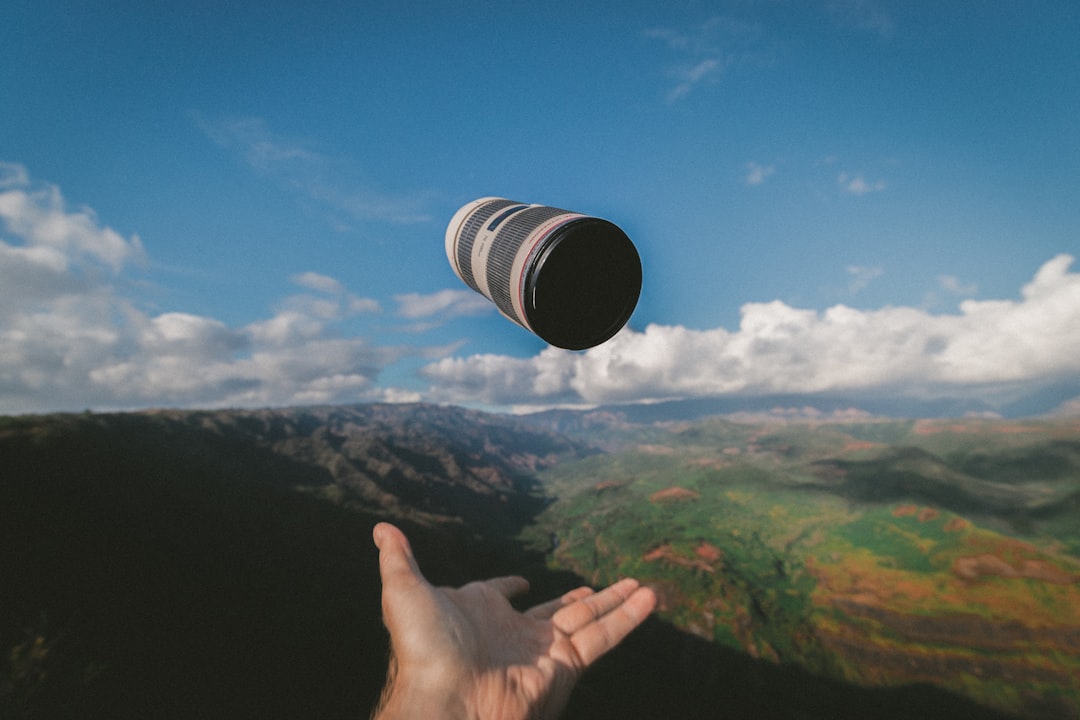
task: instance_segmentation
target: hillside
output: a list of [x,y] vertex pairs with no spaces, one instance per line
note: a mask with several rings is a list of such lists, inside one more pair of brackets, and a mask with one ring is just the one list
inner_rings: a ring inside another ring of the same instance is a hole
[[0,647],[6,662],[0,696],[15,716],[136,717],[248,716],[257,711],[265,717],[353,717],[376,696],[385,662],[385,639],[379,622],[377,569],[369,531],[378,519],[393,519],[411,532],[435,582],[452,582],[506,572],[528,561],[513,535],[543,504],[532,473],[559,455],[581,451],[572,441],[501,418],[461,410],[424,407],[367,406],[275,412],[156,413],[0,419]]
[[[604,413],[560,418],[574,427],[564,434],[537,422],[446,407],[374,405],[283,410],[0,417],[0,717],[110,718],[362,717],[380,689],[386,654],[371,526],[391,518],[405,528],[430,579],[447,585],[514,571],[531,578],[534,603],[585,581],[606,583],[619,574],[634,573],[659,589],[663,610],[584,677],[566,717],[808,718],[999,717],[989,707],[1033,717],[1076,712],[1075,696],[1060,690],[1063,673],[1075,677],[1075,611],[1080,429],[1065,422],[1022,426],[1023,433],[992,423],[738,424],[715,418],[686,422],[640,422]],[[977,681],[949,682],[974,668],[1006,688],[994,697]],[[980,664],[947,649],[985,634],[994,641],[974,646]],[[957,602],[984,602],[981,617],[959,616]],[[926,665],[929,646],[945,647],[943,665]]]
[[558,500],[538,519],[536,542],[553,545],[552,566],[574,570],[598,584],[631,573],[660,589],[662,616],[703,638],[782,665],[794,664],[821,675],[880,687],[930,682],[1001,710],[1029,717],[1080,717],[1080,481],[1080,424],[1076,420],[1016,422],[990,421],[737,424],[715,419],[655,427],[647,442],[630,441],[607,454],[557,465],[541,475]]

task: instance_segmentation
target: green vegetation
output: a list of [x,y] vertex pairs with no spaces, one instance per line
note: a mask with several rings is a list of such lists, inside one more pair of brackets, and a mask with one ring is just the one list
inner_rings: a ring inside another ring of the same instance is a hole
[[0,717],[103,718],[184,717],[361,717],[380,689],[387,654],[370,526],[386,518],[406,527],[425,573],[439,585],[506,573],[525,574],[535,590],[524,607],[584,583],[602,584],[634,574],[658,590],[662,611],[584,677],[565,717],[795,718],[1080,717],[1080,422],[1063,420],[1017,423],[987,421],[752,424],[718,420],[634,424],[611,413],[553,414],[558,427],[453,408],[377,405],[271,411],[84,414],[0,419]]
[[714,420],[668,428],[668,439],[653,434],[645,444],[632,437],[612,454],[556,465],[541,476],[557,499],[541,516],[527,537],[557,539],[549,560],[553,567],[570,569],[600,584],[631,574],[659,589],[662,614],[676,625],[718,643],[780,664],[795,663],[817,674],[877,685],[930,682],[1011,713],[1080,715],[1080,556],[1077,551],[1080,534],[1080,425],[1071,421],[1018,423],[991,422],[740,425]]

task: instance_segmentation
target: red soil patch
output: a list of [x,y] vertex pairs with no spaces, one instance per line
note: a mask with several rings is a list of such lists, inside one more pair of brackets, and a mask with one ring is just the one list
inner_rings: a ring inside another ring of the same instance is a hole
[[945,523],[943,528],[945,532],[949,532],[962,531],[971,528],[971,523],[965,519],[960,517],[954,517]]
[[697,492],[677,486],[674,486],[651,494],[649,498],[651,502],[679,501],[686,500],[695,500],[699,498],[699,494]]
[[852,452],[861,450],[872,449],[878,446],[877,443],[866,441],[853,441],[848,443],[843,447],[843,452]]
[[1079,578],[1041,560],[1029,559],[1022,560],[1019,567],[1015,567],[996,555],[984,554],[976,556],[959,557],[953,564],[952,571],[959,579],[974,581],[986,576],[997,576],[1007,578],[1024,578],[1062,585],[1077,582]]
[[982,550],[981,554],[990,554],[1005,558],[1023,558],[1041,555],[1040,549],[1030,542],[1003,536],[995,536],[975,535],[968,539],[967,545],[973,549],[973,555],[975,550]]
[[672,556],[674,552],[670,545],[665,544],[657,547],[644,554],[642,558],[644,562],[655,562]]
[[612,480],[605,480],[607,481],[602,481],[594,485],[594,490],[599,492],[605,490],[620,487],[624,484],[618,481]]
[[647,454],[658,455],[672,455],[676,452],[674,448],[668,446],[653,444],[641,444],[636,447],[637,451]]
[[702,559],[684,557],[678,554],[670,544],[665,543],[645,553],[641,558],[647,562],[661,562],[680,567],[698,570],[708,573],[715,573],[715,568],[707,562]]
[[696,556],[707,562],[715,562],[722,558],[723,554],[721,550],[710,543],[702,541],[694,550]]
[[891,514],[897,518],[917,515],[917,519],[921,522],[926,522],[934,519],[939,516],[939,512],[935,508],[929,507],[920,508],[914,504],[903,504],[895,507]]

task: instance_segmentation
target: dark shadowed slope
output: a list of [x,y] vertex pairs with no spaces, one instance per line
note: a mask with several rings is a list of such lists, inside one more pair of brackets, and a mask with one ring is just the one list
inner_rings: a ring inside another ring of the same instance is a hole
[[[366,406],[281,411],[195,412],[0,418],[0,716],[18,718],[364,718],[381,685],[386,653],[371,527],[379,519],[393,519],[409,532],[421,563],[433,582],[451,584],[507,572],[523,572],[535,585],[525,604],[550,597],[583,582],[571,573],[550,570],[541,554],[522,545],[519,532],[551,501],[535,473],[558,462],[597,453],[575,440],[507,418],[431,406]],[[587,674],[566,715],[571,718],[839,718],[932,716],[959,717],[983,710],[941,691],[926,688],[864,689],[822,679],[795,667],[778,666],[695,637],[654,619]]]
[[[427,558],[435,580],[449,581],[504,572],[522,563],[522,552],[511,536],[542,504],[529,470],[575,448],[566,440],[542,431],[515,430],[513,423],[460,410],[372,406],[283,412],[172,413],[5,419],[0,424],[0,647],[22,649],[17,663],[5,669],[3,701],[12,714],[33,709],[35,717],[355,717],[379,689],[386,642],[378,619],[378,582],[370,529],[377,520],[390,518],[406,526]],[[48,646],[46,655],[34,650],[37,637]]]

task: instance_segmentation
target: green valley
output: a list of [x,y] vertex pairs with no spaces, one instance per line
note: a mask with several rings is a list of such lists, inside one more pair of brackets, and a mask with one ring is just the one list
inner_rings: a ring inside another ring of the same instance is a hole
[[387,656],[371,527],[388,519],[405,529],[428,579],[447,586],[508,573],[525,575],[533,588],[524,608],[583,584],[602,585],[629,574],[657,589],[660,611],[585,674],[566,709],[566,720],[641,717],[849,720],[925,718],[1080,718],[1080,419],[814,422],[758,417],[657,420],[649,407],[511,417],[430,405],[362,405],[249,411],[177,411],[0,418],[0,716],[16,718],[351,718],[363,715],[380,693]]
[[550,544],[552,566],[571,569],[600,585],[631,574],[659,589],[662,616],[694,634],[778,664],[796,664],[816,674],[879,687],[929,682],[1003,711],[1031,717],[1080,717],[1080,424],[1074,420],[1018,422],[991,421],[739,424],[716,419],[672,426],[642,442],[634,436],[611,454],[556,465],[541,476],[558,500],[540,516],[533,542]]

